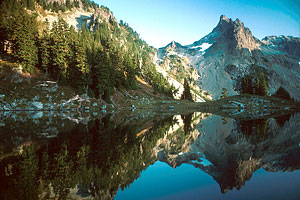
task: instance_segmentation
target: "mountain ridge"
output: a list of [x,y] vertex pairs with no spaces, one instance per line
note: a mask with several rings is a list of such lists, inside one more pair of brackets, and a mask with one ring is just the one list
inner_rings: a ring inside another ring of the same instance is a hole
[[[251,31],[238,18],[234,21],[222,14],[217,25],[209,34],[189,45],[183,46],[179,51],[175,48],[173,53],[187,58],[198,72],[199,76],[197,83],[200,88],[212,94],[215,99],[221,97],[222,88],[226,88],[230,95],[240,94],[241,88],[241,81],[244,76],[248,74],[253,76],[260,71],[265,73],[268,85],[268,91],[271,95],[280,87],[286,89],[294,99],[300,100],[300,79],[299,81],[300,73],[299,67],[300,59],[300,38],[288,36],[268,36],[260,40],[253,36]],[[161,53],[160,58],[168,54],[163,54],[164,48],[157,50]],[[204,44],[206,48],[202,48]]]

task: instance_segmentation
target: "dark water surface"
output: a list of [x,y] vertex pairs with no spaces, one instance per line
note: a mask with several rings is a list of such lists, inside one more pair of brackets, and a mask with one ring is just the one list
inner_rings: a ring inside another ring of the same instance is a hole
[[119,199],[242,199],[277,199],[300,200],[300,114],[290,114],[268,118],[240,120],[204,113],[195,113],[180,115],[174,115],[168,114],[160,115],[145,111],[141,113],[123,114],[76,113],[26,112],[5,112],[0,113],[0,199]]

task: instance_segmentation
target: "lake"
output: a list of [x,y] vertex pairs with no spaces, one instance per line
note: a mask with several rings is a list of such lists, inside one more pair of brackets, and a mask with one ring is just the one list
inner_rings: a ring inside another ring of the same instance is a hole
[[159,113],[152,111],[136,111],[121,113],[69,113],[47,112],[0,112],[0,199],[114,199],[118,200],[149,199],[256,199],[277,199],[300,200],[300,114],[296,113],[256,118],[249,118],[237,119],[200,112],[183,112]]

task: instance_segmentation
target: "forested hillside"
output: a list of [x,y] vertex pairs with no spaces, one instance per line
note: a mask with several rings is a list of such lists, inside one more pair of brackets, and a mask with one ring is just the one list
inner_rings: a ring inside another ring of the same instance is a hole
[[[101,98],[110,102],[110,97],[114,91],[124,89],[128,90],[137,88],[136,80],[137,76],[149,83],[153,88],[155,92],[163,93],[172,97],[175,90],[161,74],[157,72],[151,57],[155,54],[155,49],[147,45],[129,25],[121,20],[119,24],[114,17],[113,19],[109,9],[105,7],[100,7],[96,4],[87,0],[71,1],[23,0],[5,0],[1,2],[0,11],[0,45],[1,54],[10,56],[21,68],[23,72],[33,73],[37,70],[47,74],[53,79],[65,84],[72,86],[77,91],[82,93],[87,92],[91,97]],[[109,15],[105,16],[99,14],[89,25],[83,23],[81,30],[76,31],[76,27],[70,26],[61,16],[58,21],[51,24],[47,21],[38,21],[37,18],[41,11],[47,11],[61,15],[65,10],[85,9],[96,13],[106,13]],[[111,16],[106,21],[107,16]]]

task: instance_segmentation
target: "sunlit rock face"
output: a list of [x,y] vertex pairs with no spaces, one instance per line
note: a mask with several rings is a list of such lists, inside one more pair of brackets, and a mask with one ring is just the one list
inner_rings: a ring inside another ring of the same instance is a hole
[[243,22],[242,22],[238,19],[237,18],[234,22],[232,19],[228,19],[226,16],[222,15],[219,22],[217,26],[213,31],[217,35],[219,36],[214,39],[219,43],[227,43],[227,41],[232,49],[236,48],[241,49],[245,48],[250,50],[251,51],[257,49],[258,49],[261,44],[261,42],[253,36],[250,30],[244,26]]

